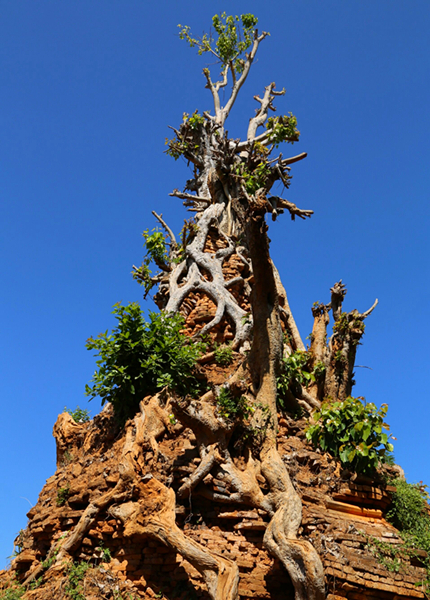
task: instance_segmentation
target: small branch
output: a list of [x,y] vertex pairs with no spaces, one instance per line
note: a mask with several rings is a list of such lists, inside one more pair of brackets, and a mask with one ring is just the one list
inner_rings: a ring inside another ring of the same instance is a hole
[[[217,92],[218,92],[220,88],[222,88],[226,86],[228,82],[228,72],[229,66],[227,65],[222,73],[223,79],[215,84],[214,87]],[[235,79],[233,69],[232,70],[233,79]]]
[[251,140],[249,140],[243,141],[237,144],[236,148],[237,152],[248,148],[251,142],[255,143],[256,142],[263,143],[268,140],[269,134],[270,134],[270,130],[268,130],[255,137]]
[[287,320],[287,326],[293,341],[294,349],[297,350],[305,351],[306,348],[302,340],[297,326],[294,319],[288,300],[287,294],[280,278],[279,273],[274,264],[272,262],[272,266],[277,290],[279,298],[279,306],[281,310],[285,315]]
[[218,121],[221,114],[220,100],[217,87],[213,83],[211,79],[209,69],[203,69],[203,73],[207,81],[206,87],[211,91],[213,97],[215,114],[216,120]]
[[368,317],[371,314],[378,304],[378,299],[376,299],[372,306],[366,311],[360,315],[360,319],[364,319]]
[[172,247],[175,248],[177,247],[177,242],[174,234],[170,228],[165,222],[162,218],[162,214],[158,215],[155,211],[152,211],[152,213],[162,226],[165,230],[169,236],[171,240]]
[[285,176],[281,167],[279,163],[275,166],[275,170],[278,174],[278,175],[286,189],[287,188],[289,187],[289,183]]
[[307,391],[307,390],[302,387],[301,390],[300,395],[300,399],[303,400],[314,409],[318,409],[321,407],[321,403],[316,399],[311,396]]
[[230,63],[229,63],[232,76],[233,85],[237,84],[236,83],[236,75],[234,67],[233,60],[231,60]]
[[185,199],[190,200],[196,202],[203,202],[207,204],[211,204],[211,199],[209,198],[195,195],[186,193],[187,192],[180,192],[180,191],[176,189],[174,190],[169,195],[169,196],[176,197],[180,199]]
[[238,283],[244,283],[244,279],[240,276],[237,276],[225,282],[225,287],[228,288]]
[[[266,120],[270,109],[273,110],[272,102],[274,98],[274,93],[275,83],[273,82],[266,87],[264,95],[262,99],[257,96],[254,96],[254,99],[260,103],[260,108],[256,112],[256,116],[250,120],[247,136],[248,142],[254,139],[258,127],[262,126]],[[283,94],[282,92],[278,92],[277,95]]]
[[292,220],[295,220],[296,215],[300,218],[305,219],[315,213],[313,210],[308,210],[300,209],[293,203],[285,199],[275,196],[273,196],[268,199],[269,203],[276,202],[277,207],[281,208],[281,209],[285,208],[290,212]]
[[284,167],[296,162],[297,162],[307,157],[307,153],[305,152],[290,158],[284,159],[281,161],[282,167]]
[[184,498],[208,475],[216,461],[215,447],[212,447],[207,454],[203,458],[200,463],[196,469],[184,482],[179,489],[177,493],[178,498]]

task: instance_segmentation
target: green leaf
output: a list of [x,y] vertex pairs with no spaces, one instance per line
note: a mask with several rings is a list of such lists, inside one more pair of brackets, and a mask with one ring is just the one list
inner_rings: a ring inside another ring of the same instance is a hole
[[350,451],[348,455],[348,460],[351,464],[352,463],[356,455],[356,449],[354,449]]
[[314,445],[340,458],[343,463],[359,472],[372,473],[378,465],[379,461],[383,462],[390,459],[384,451],[391,452],[393,447],[388,441],[387,433],[381,433],[384,426],[383,417],[386,412],[386,406],[378,412],[375,405],[371,403],[367,404],[358,398],[348,397],[342,402],[324,402],[320,408],[319,412],[314,415],[314,419],[318,419],[317,424],[310,425],[307,437]]
[[183,318],[178,314],[150,313],[149,322],[145,322],[139,305],[134,303],[127,306],[115,305],[113,312],[117,320],[117,325],[110,335],[99,338],[96,347],[99,358],[97,362],[98,369],[94,374],[91,382],[85,386],[85,393],[92,398],[99,396],[102,402],[108,401],[112,403],[116,416],[121,423],[133,416],[139,408],[139,401],[147,395],[152,394],[166,385],[179,395],[185,395],[191,391],[198,395],[203,386],[195,377],[195,365],[203,344],[196,342],[192,343],[181,333],[183,326]]

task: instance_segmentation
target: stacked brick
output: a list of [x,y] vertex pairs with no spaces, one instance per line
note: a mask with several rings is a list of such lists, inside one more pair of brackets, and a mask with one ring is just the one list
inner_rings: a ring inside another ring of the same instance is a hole
[[[281,418],[278,439],[280,451],[303,502],[303,518],[300,536],[314,544],[323,561],[329,600],[372,600],[404,600],[426,597],[418,583],[426,578],[426,573],[419,556],[403,559],[398,571],[390,571],[378,558],[371,540],[380,540],[386,544],[399,545],[401,541],[396,530],[384,518],[390,499],[391,488],[381,482],[357,478],[341,471],[339,463],[328,455],[313,451],[301,434],[304,423]],[[21,579],[45,559],[53,542],[75,526],[91,498],[114,486],[118,477],[117,458],[124,440],[116,436],[109,412],[104,411],[93,423],[81,425],[71,424],[68,415],[61,415],[60,420],[70,424],[67,447],[59,444],[57,472],[47,482],[35,507],[30,510],[23,551],[12,561],[13,568]],[[177,522],[187,536],[237,562],[240,573],[239,600],[293,600],[294,592],[286,570],[264,550],[263,538],[269,518],[265,511],[212,503],[195,493],[177,506]],[[120,523],[105,513],[93,524],[74,559],[89,562],[102,577],[110,576],[137,598],[164,597],[168,599],[193,597],[209,600],[200,574],[182,557],[161,544],[146,538],[125,538]],[[158,462],[150,451],[142,456],[142,464],[156,476],[176,489],[200,462],[193,434],[189,430],[173,431],[160,441]],[[32,600],[49,600],[64,574],[54,572],[46,585],[27,593]],[[204,483],[217,491],[229,492],[223,480],[208,476]],[[110,563],[104,563],[103,548],[108,548],[112,557]],[[67,489],[64,504],[58,506],[59,492]]]
[[[424,555],[404,556],[394,571],[377,553],[378,542],[395,547],[402,544],[398,532],[384,519],[393,489],[382,481],[360,478],[341,469],[339,462],[328,455],[312,449],[304,438],[305,421],[279,418],[278,448],[303,503],[303,518],[299,536],[312,542],[323,562],[328,600],[409,600],[426,597],[419,583],[427,577],[422,561]],[[89,424],[77,424],[66,414],[61,415],[54,429],[57,445],[57,471],[46,483],[35,507],[30,510],[22,550],[12,562],[12,572],[22,581],[46,559],[52,545],[76,525],[90,501],[115,486],[118,481],[118,460],[125,442],[109,410],[104,410]],[[85,592],[86,599],[108,598],[107,589],[119,590],[116,598],[164,598],[168,600],[209,599],[199,572],[176,552],[148,538],[125,537],[121,523],[107,513],[102,513],[86,535],[75,557],[92,565]],[[236,562],[240,571],[239,600],[294,600],[294,591],[286,570],[264,549],[263,538],[270,516],[263,511],[240,506],[216,504],[205,499],[198,489],[190,497],[177,504],[176,521],[188,537]],[[149,473],[176,491],[200,462],[193,432],[173,423],[158,443],[158,453],[149,445],[138,459],[143,474]],[[198,293],[188,295],[181,308],[186,318],[186,334],[193,335],[214,317],[216,306],[208,296]],[[63,569],[49,569],[41,587],[25,593],[25,600],[50,600],[61,597],[66,575]],[[251,274],[238,254],[234,253],[223,265],[224,278],[228,280],[241,275],[250,282]],[[211,334],[213,341],[226,344],[235,334],[226,318]],[[213,384],[224,383],[227,370],[210,364],[205,366],[207,378]],[[208,475],[203,485],[228,496],[228,486],[221,478]],[[226,243],[212,232],[208,237],[205,250],[212,253]],[[250,311],[249,299],[240,287],[230,289],[245,311]],[[0,588],[11,576],[11,572],[0,572]],[[103,563],[108,557],[104,548],[109,550],[112,560]]]
[[396,563],[385,559],[378,547],[400,546],[402,542],[397,530],[385,520],[384,516],[391,501],[390,493],[396,489],[380,481],[341,472],[339,463],[326,454],[311,450],[303,437],[301,432],[294,437],[281,436],[280,445],[285,452],[284,456],[303,501],[302,535],[312,542],[322,558],[330,600],[345,598],[352,600],[395,600],[427,597],[422,583],[428,577],[422,561],[426,552],[415,552],[413,557],[404,556]]

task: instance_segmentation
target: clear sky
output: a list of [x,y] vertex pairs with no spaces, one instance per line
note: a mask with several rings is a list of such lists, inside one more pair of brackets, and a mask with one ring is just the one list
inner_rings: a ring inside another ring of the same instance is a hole
[[209,109],[212,103],[201,72],[207,62],[177,38],[177,23],[189,24],[197,35],[209,27],[211,15],[222,10],[236,13],[253,12],[259,16],[261,28],[272,33],[264,42],[228,126],[231,136],[243,137],[256,104],[252,97],[273,80],[288,93],[276,103],[280,111],[295,113],[302,136],[298,145],[285,147],[284,156],[306,151],[309,158],[293,166],[294,179],[287,198],[301,207],[316,211],[310,222],[291,222],[287,216],[270,225],[273,257],[279,269],[303,338],[312,328],[311,306],[314,301],[329,302],[329,288],[341,277],[349,289],[344,308],[366,310],[377,297],[381,303],[367,321],[366,333],[357,358],[357,385],[353,392],[378,404],[389,403],[387,419],[396,438],[395,455],[410,481],[430,482],[428,380],[429,226],[430,52],[430,5],[428,0],[328,0],[216,1],[72,0],[2,0],[0,24],[0,173],[2,342],[0,347],[1,403],[0,568],[6,564],[16,532],[26,525],[26,514],[47,479],[55,470],[55,446],[51,431],[57,416],[65,406],[89,408],[93,416],[101,409],[96,400],[88,405],[83,391],[94,370],[94,357],[85,348],[85,339],[113,326],[112,304],[142,300],[142,290],[130,277],[131,266],[142,260],[142,230],[156,226],[150,209],[159,211],[177,232],[188,213],[168,192],[183,186],[190,173],[185,164],[163,154],[168,125],[178,126],[183,112]]

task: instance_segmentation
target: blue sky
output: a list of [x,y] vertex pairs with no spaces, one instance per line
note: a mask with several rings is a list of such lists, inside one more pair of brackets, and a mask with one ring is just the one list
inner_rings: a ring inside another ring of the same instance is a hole
[[298,145],[285,147],[284,155],[307,151],[309,158],[293,166],[294,179],[287,199],[316,212],[309,222],[291,222],[287,217],[270,224],[273,257],[279,269],[303,338],[312,328],[311,306],[314,301],[329,302],[329,288],[341,277],[349,289],[344,308],[366,310],[378,296],[380,303],[369,319],[357,363],[370,368],[358,368],[354,393],[378,404],[389,403],[387,419],[396,438],[395,455],[410,480],[430,483],[428,383],[429,225],[430,54],[429,50],[430,8],[427,0],[359,0],[231,1],[184,1],[102,0],[63,2],[56,0],[6,0],[1,4],[0,35],[0,173],[2,342],[0,348],[2,417],[1,421],[0,568],[6,564],[15,534],[26,524],[25,514],[35,502],[46,479],[55,472],[55,446],[51,431],[57,416],[65,406],[89,408],[94,416],[101,408],[96,400],[88,405],[83,391],[94,370],[94,358],[85,348],[85,339],[113,326],[112,304],[141,300],[141,290],[130,276],[132,264],[141,264],[143,230],[155,226],[150,210],[155,209],[178,231],[187,214],[179,201],[167,196],[173,188],[182,188],[189,175],[186,165],[163,154],[168,125],[178,125],[184,112],[209,109],[212,102],[201,72],[206,63],[177,38],[177,23],[189,24],[197,35],[205,31],[214,12],[253,12],[259,16],[261,28],[269,32],[227,126],[233,137],[243,137],[256,105],[252,97],[273,80],[288,93],[276,103],[280,111],[295,113],[302,136]]

